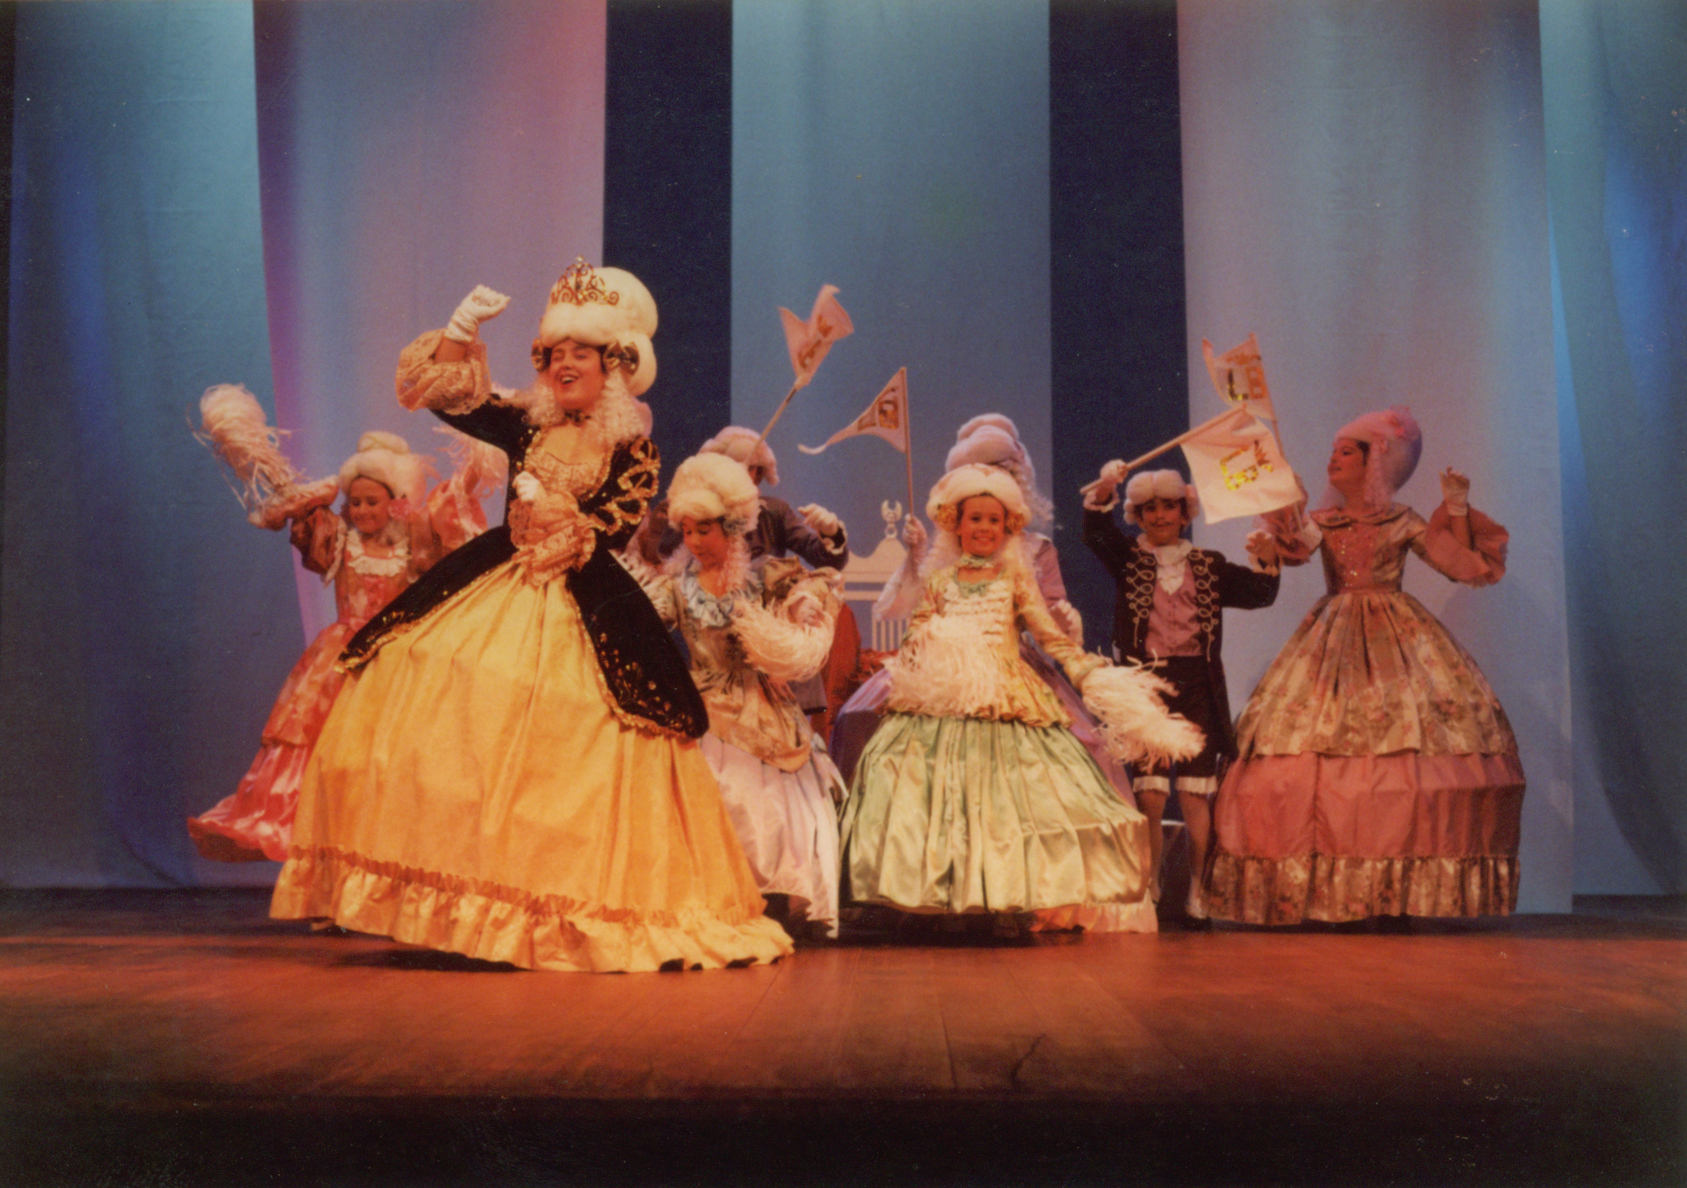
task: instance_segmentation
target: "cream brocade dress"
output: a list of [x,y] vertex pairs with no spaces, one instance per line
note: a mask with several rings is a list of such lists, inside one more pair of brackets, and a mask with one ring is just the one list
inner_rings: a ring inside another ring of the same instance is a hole
[[[1481,587],[1503,575],[1507,532],[1479,511],[1469,513],[1474,547],[1466,550],[1451,534],[1444,506],[1428,522],[1403,504],[1356,518],[1343,510],[1314,512],[1329,593],[1314,606],[1263,676],[1237,723],[1239,757],[1226,774],[1215,807],[1216,847],[1206,896],[1213,917],[1265,924],[1350,920],[1382,915],[1461,916],[1508,913],[1515,907],[1524,773],[1506,713],[1474,660],[1432,614],[1400,587],[1406,556],[1412,552],[1448,578]],[[1308,548],[1279,531],[1287,562],[1308,560]]]
[[601,540],[568,509],[609,479],[610,461],[569,466],[535,445],[510,466],[539,478],[544,493],[529,512],[511,508],[516,553],[383,642],[367,665],[347,679],[307,768],[290,853],[273,895],[272,916],[318,918],[418,945],[536,969],[602,972],[714,967],[778,959],[792,951],[788,936],[769,918],[706,761],[695,742],[653,729],[619,707],[611,695],[578,606],[562,576]]
[[[821,601],[828,637],[840,607],[832,589],[835,571],[827,569],[810,574],[795,560],[768,559],[752,567],[743,587],[716,598],[701,586],[694,562],[682,573],[645,585],[660,615],[681,629],[690,653],[692,674],[709,713],[709,732],[698,743],[720,785],[721,794],[762,893],[791,896],[796,917],[804,918],[830,936],[837,934],[839,898],[839,835],[836,806],[848,792],[843,780],[818,740],[788,684],[755,669],[733,631],[732,613],[736,599],[779,605],[804,589]],[[777,600],[766,597],[767,584],[779,591]]]
[[1155,926],[1146,880],[1147,820],[1122,799],[1069,728],[1071,719],[1057,696],[1019,654],[1021,623],[1077,684],[1105,660],[1087,654],[1060,632],[1024,566],[1010,563],[999,576],[975,583],[953,566],[930,575],[893,669],[887,715],[860,755],[843,824],[844,866],[848,898],[912,911],[1036,913],[1041,927],[1077,926],[1099,931],[1153,931]]

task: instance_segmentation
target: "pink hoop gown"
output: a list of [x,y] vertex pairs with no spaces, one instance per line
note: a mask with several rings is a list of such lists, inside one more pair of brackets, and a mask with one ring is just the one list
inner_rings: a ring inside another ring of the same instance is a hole
[[[1382,915],[1463,916],[1509,913],[1515,906],[1524,775],[1511,725],[1477,664],[1438,620],[1400,586],[1408,551],[1450,578],[1480,587],[1502,576],[1507,532],[1480,512],[1470,512],[1474,548],[1466,549],[1452,536],[1445,506],[1428,522],[1403,504],[1382,511],[1355,517],[1342,509],[1314,512],[1329,593],[1315,605],[1267,670],[1237,723],[1239,757],[1224,777],[1215,808],[1215,853],[1206,890],[1208,911],[1216,918],[1263,924],[1353,920]],[[1311,557],[1306,544],[1282,531],[1276,521],[1286,560],[1298,565]]]

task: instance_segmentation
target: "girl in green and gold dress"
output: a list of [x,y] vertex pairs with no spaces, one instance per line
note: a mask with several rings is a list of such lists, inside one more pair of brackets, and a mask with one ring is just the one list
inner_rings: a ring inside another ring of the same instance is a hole
[[887,662],[892,674],[886,717],[861,754],[843,826],[845,890],[851,900],[910,912],[994,915],[1001,933],[1028,927],[1079,926],[1094,930],[1140,929],[1148,897],[1146,819],[1121,799],[1072,732],[1068,711],[1018,654],[1022,626],[1063,668],[1102,720],[1113,751],[1123,757],[1193,754],[1201,745],[1200,731],[1167,714],[1158,698],[1159,681],[1144,671],[1118,668],[1078,647],[1057,628],[1020,548],[1028,509],[1014,479],[995,468],[967,464],[947,473],[934,488],[926,510],[941,531],[900,653]]

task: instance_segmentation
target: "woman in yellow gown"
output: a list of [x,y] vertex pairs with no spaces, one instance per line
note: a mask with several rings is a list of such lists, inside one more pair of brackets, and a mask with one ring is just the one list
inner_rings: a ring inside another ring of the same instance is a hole
[[425,409],[509,453],[512,473],[506,522],[448,556],[355,636],[341,661],[351,672],[306,772],[290,854],[274,892],[272,916],[318,919],[424,946],[532,968],[601,971],[711,968],[775,960],[791,951],[789,939],[763,912],[762,899],[698,745],[708,718],[683,661],[646,597],[612,554],[631,537],[657,487],[658,460],[641,396],[654,378],[655,303],[636,277],[576,261],[552,289],[533,352],[539,380],[524,393],[493,395],[478,325],[501,312],[509,299],[482,287],[469,295],[445,330],[426,333],[402,352],[396,381],[401,404]]

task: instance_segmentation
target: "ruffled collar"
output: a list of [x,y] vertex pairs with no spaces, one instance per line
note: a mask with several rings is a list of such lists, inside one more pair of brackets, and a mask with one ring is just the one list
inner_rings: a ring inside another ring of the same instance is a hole
[[389,577],[404,573],[409,568],[410,556],[408,534],[383,532],[377,539],[391,546],[393,551],[385,556],[377,556],[366,551],[363,534],[353,528],[348,534],[345,544],[345,565],[353,571],[368,576]]
[[1139,548],[1156,559],[1156,579],[1160,587],[1168,594],[1174,594],[1185,579],[1185,564],[1190,553],[1195,547],[1191,541],[1182,538],[1170,544],[1162,546],[1151,546],[1139,535],[1137,542]]
[[693,559],[688,563],[679,583],[688,616],[704,629],[717,629],[729,626],[738,599],[742,598],[753,604],[760,599],[763,587],[763,577],[759,566],[750,568],[742,581],[719,596],[710,593],[700,582],[700,569]]

